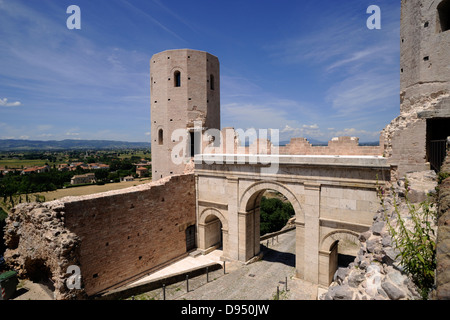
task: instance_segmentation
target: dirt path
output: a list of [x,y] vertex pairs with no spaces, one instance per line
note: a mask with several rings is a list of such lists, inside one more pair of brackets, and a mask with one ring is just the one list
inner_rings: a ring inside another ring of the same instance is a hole
[[19,284],[17,287],[16,291],[11,300],[53,300],[53,293],[45,286],[41,284],[35,283],[28,280],[20,280]]

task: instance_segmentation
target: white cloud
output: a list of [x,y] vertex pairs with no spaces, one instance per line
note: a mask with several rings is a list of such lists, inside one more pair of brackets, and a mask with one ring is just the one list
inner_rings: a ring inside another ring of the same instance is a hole
[[312,125],[304,125],[297,127],[293,127],[286,125],[280,132],[280,141],[290,140],[292,138],[298,138],[302,137],[302,138],[325,139],[328,137],[320,128],[316,123]]
[[316,124],[312,124],[314,125],[303,125],[302,128],[307,129],[319,129],[319,126]]
[[332,86],[327,92],[326,99],[338,113],[340,115],[348,115],[357,112],[373,112],[374,108],[387,103],[386,101],[398,96],[398,88],[397,79],[390,77],[389,75],[379,74],[375,71],[369,72],[350,76],[344,80]]
[[336,130],[331,132],[334,136],[338,137],[343,136],[349,136],[361,138],[359,139],[364,138],[364,140],[371,141],[378,140],[380,133],[379,131],[369,131],[360,129],[350,128],[345,128],[341,130]]
[[81,133],[71,132],[67,132],[66,135],[69,136],[79,136],[80,134]]
[[44,134],[40,134],[39,137],[46,138],[52,137],[55,135],[48,133],[42,133]]
[[21,102],[18,101],[14,102],[8,102],[8,99],[7,98],[1,99],[0,97],[0,106],[9,107],[17,107],[22,105]]

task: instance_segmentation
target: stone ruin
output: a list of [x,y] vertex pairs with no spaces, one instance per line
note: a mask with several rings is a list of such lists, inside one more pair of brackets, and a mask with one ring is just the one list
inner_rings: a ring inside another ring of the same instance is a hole
[[66,283],[70,275],[65,273],[71,265],[80,265],[80,251],[81,239],[65,227],[64,220],[64,207],[48,203],[43,204],[31,203],[29,204],[21,204],[12,209],[6,221],[5,240],[8,249],[5,254],[5,258],[13,269],[17,271],[20,278],[26,278],[47,285],[55,294],[54,298],[59,300],[86,298],[84,290],[69,290]]

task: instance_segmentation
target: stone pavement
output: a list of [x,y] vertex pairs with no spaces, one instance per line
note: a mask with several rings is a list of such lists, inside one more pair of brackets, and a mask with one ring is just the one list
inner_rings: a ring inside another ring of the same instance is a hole
[[[203,275],[184,281],[165,287],[165,296],[167,300],[270,300],[277,299],[277,286],[280,300],[317,300],[317,287],[311,283],[295,278],[295,230],[283,234],[279,235],[278,239],[269,240],[269,245],[267,249],[267,240],[262,242],[264,255],[260,261],[245,265],[237,262],[226,262],[225,267],[226,275],[222,269],[209,273],[208,279]],[[153,299],[158,300],[163,299],[163,289],[159,289],[134,297],[134,299]],[[287,278],[287,292],[285,288]],[[216,252],[216,258],[220,255]]]
[[202,255],[195,257],[189,256],[179,261],[174,263],[169,266],[151,274],[140,279],[134,282],[129,284],[127,287],[138,285],[151,281],[162,278],[181,272],[186,271],[200,267],[207,266],[208,264],[215,263],[221,264],[223,267],[223,261],[219,260],[222,254],[222,250],[216,250],[206,255]]

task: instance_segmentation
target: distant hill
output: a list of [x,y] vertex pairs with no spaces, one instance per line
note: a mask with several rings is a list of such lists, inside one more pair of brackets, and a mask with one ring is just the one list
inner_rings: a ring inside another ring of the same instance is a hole
[[77,150],[94,149],[98,150],[105,149],[120,149],[143,148],[150,148],[150,142],[129,142],[121,141],[99,140],[76,140],[68,139],[59,141],[53,140],[49,141],[29,140],[3,139],[5,140],[0,139],[0,151],[35,151],[40,150],[44,151],[55,150]]

